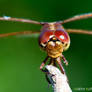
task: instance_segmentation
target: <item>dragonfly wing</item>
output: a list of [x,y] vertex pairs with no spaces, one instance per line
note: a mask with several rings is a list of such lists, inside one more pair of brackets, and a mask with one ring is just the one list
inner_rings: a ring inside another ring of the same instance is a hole
[[66,29],[66,32],[70,33],[81,34],[85,34],[92,35],[92,30],[88,30],[90,31],[86,30],[76,29]]
[[25,36],[29,35],[32,36],[30,35],[36,36],[34,35],[39,35],[40,32],[38,31],[39,32],[28,31],[24,31],[22,32],[14,32],[8,33],[0,34],[0,37],[4,37],[13,36],[17,35],[15,36],[19,35],[18,36],[20,35]]

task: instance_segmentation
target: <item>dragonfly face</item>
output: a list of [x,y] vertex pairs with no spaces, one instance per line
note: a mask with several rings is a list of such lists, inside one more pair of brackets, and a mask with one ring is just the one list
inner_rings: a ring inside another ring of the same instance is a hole
[[39,43],[40,47],[46,51],[48,55],[49,56],[53,58],[56,58],[60,56],[63,51],[68,49],[70,45],[70,39],[68,33],[64,31],[64,30],[61,24],[57,22],[55,23],[48,23],[44,24],[42,30],[40,31],[42,31],[39,38]]

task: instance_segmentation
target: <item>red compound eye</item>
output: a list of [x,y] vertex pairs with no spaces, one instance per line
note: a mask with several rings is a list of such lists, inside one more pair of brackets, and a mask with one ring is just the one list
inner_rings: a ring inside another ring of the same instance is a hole
[[53,31],[49,30],[45,30],[41,32],[39,39],[39,44],[43,43],[43,44],[48,42],[48,40],[49,40],[51,35],[53,35]]
[[68,33],[63,30],[56,30],[54,34],[60,41],[64,43],[65,42],[69,42],[70,38],[69,40],[69,35],[67,34]]

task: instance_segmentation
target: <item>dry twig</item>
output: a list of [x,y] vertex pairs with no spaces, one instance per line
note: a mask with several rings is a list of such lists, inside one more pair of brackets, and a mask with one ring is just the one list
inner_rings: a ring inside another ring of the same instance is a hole
[[59,69],[51,65],[49,65],[45,66],[45,67],[48,72],[49,73],[46,73],[49,80],[54,90],[54,92],[72,92],[72,91],[67,81],[67,79],[66,75],[62,74]]

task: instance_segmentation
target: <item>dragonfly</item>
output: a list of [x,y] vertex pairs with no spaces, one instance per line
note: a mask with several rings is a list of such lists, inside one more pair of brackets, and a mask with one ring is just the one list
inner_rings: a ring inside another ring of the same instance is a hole
[[90,18],[92,17],[92,13],[88,13],[86,14],[76,15],[76,16],[66,19],[62,21],[48,22],[40,22],[28,19],[14,18],[6,16],[2,17],[0,17],[0,20],[3,21],[10,21],[19,22],[33,24],[42,25],[42,27],[40,31],[35,32],[31,31],[15,32],[10,33],[0,34],[0,37],[4,37],[16,35],[29,34],[39,34],[38,42],[40,47],[43,50],[47,53],[47,57],[45,58],[40,66],[40,70],[43,70],[44,67],[47,62],[47,60],[48,62],[49,60],[48,65],[52,65],[57,67],[57,63],[60,69],[63,74],[66,74],[61,61],[63,60],[66,66],[67,64],[68,66],[68,62],[64,56],[63,53],[65,51],[69,48],[70,44],[70,37],[68,33],[84,34],[92,35],[92,31],[77,29],[65,29],[63,26],[63,24],[74,21],[83,19]]

